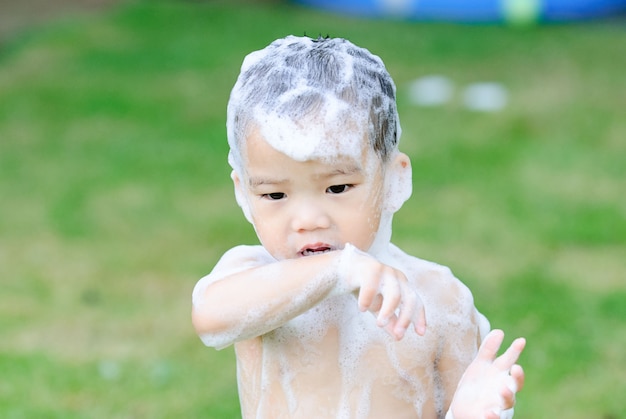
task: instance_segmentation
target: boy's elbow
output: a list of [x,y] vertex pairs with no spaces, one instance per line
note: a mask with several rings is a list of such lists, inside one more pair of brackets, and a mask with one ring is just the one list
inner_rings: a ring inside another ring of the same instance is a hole
[[230,345],[235,341],[233,333],[225,323],[215,316],[194,306],[192,309],[192,324],[196,332],[202,341],[206,346],[213,347],[217,349],[221,349]]
[[202,335],[208,333],[212,330],[212,323],[208,317],[207,319],[206,313],[204,313],[194,305],[192,308],[191,318],[193,327],[198,335]]

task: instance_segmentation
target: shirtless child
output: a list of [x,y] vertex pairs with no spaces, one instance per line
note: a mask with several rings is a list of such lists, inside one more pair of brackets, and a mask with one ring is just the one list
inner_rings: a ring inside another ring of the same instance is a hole
[[395,85],[379,58],[343,39],[289,37],[247,56],[230,97],[227,122],[231,166],[237,201],[253,226],[262,245],[236,247],[226,252],[210,274],[198,281],[193,294],[193,324],[205,345],[220,348],[235,344],[240,399],[243,418],[496,418],[509,415],[524,381],[523,369],[516,363],[526,341],[517,338],[502,356],[496,357],[503,338],[502,331],[489,332],[489,322],[475,309],[470,291],[445,267],[410,256],[390,243],[392,216],[411,194],[411,171],[409,157],[398,151],[400,129],[395,100]]

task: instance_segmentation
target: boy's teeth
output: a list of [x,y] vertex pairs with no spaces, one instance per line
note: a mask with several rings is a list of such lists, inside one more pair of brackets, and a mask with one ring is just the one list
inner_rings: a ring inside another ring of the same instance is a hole
[[307,256],[324,253],[328,252],[331,250],[329,248],[325,248],[323,249],[318,249],[316,250],[312,249],[308,249],[304,250],[302,254],[305,256]]

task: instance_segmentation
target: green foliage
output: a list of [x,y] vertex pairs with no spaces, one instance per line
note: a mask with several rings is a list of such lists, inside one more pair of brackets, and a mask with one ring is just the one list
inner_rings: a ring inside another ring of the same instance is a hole
[[[226,418],[239,416],[233,351],[205,349],[192,330],[189,317],[191,288],[228,247],[257,240],[234,203],[226,160],[225,105],[244,55],[286,34],[343,36],[381,56],[397,84],[403,132],[401,148],[412,157],[415,194],[395,218],[394,241],[412,254],[448,265],[473,289],[477,306],[511,339],[526,335],[529,344],[522,361],[529,379],[518,399],[517,418],[626,418],[621,396],[626,390],[626,292],[624,256],[626,252],[626,118],[626,32],[609,22],[516,28],[365,20],[333,16],[278,2],[255,3],[140,1],[121,4],[103,15],[70,18],[17,34],[0,52],[0,416],[57,418],[190,417]],[[419,108],[410,103],[406,88],[411,79],[430,74],[443,74],[456,84],[455,100],[439,108]],[[493,80],[508,88],[509,104],[502,112],[488,114],[465,110],[459,97],[464,85]]]

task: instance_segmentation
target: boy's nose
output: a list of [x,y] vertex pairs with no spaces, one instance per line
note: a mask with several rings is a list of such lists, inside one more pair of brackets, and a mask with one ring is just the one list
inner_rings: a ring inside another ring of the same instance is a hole
[[291,223],[293,231],[309,231],[319,229],[328,228],[330,225],[330,219],[323,209],[311,202],[304,202],[294,207],[292,215]]

